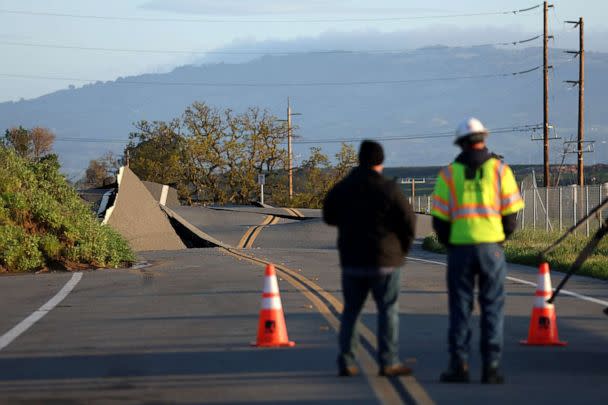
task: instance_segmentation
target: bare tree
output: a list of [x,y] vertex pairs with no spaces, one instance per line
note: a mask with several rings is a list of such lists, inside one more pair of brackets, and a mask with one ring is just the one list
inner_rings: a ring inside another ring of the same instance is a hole
[[31,147],[32,155],[33,159],[39,159],[45,155],[49,154],[51,152],[53,144],[55,140],[55,134],[50,131],[49,129],[41,127],[34,127],[29,131]]

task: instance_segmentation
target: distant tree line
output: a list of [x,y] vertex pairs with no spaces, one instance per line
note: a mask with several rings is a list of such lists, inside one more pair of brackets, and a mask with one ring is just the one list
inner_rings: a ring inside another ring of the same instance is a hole
[[[142,179],[176,187],[181,199],[187,203],[218,204],[247,204],[259,199],[258,174],[266,174],[265,201],[281,206],[321,207],[326,192],[358,162],[353,146],[344,143],[335,157],[335,165],[317,146],[310,148],[309,156],[292,169],[294,190],[292,200],[288,196],[287,144],[287,129],[285,123],[267,111],[252,107],[239,114],[230,109],[221,110],[200,102],[196,102],[186,108],[180,117],[167,121],[140,121],[134,124],[135,130],[128,135],[130,140],[121,158],[110,151],[90,161],[83,177],[72,181],[77,188],[97,188],[114,183],[117,170],[128,159],[130,168]],[[38,127],[28,129],[19,127],[6,130],[0,145],[14,149],[19,156],[36,162],[52,156],[57,161],[57,156],[51,153],[55,136],[49,129]]]

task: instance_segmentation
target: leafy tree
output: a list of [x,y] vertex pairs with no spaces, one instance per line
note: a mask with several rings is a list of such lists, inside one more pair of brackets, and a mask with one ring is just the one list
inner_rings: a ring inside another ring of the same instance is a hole
[[50,153],[56,136],[48,128],[36,127],[29,130],[20,126],[14,127],[5,131],[5,135],[4,144],[9,147],[13,148],[18,155],[29,160],[38,160],[42,157]]
[[85,177],[83,183],[84,188],[91,188],[100,187],[106,185],[119,168],[121,163],[119,159],[110,151],[108,151],[98,159],[94,159],[90,161],[85,173]]
[[130,134],[130,142],[125,151],[129,156],[129,167],[142,179],[163,184],[171,184],[180,187],[184,181],[183,158],[185,141],[181,133],[181,123],[179,119],[175,119],[169,122],[156,121],[152,122],[142,121],[135,124],[136,130]]
[[195,188],[200,199],[205,202],[245,204],[255,197],[257,192],[257,174],[265,171],[269,172],[284,165],[285,152],[281,145],[287,136],[282,126],[277,124],[277,119],[267,111],[252,107],[242,114],[236,114],[230,109],[220,111],[203,103],[196,102],[186,110],[182,117],[186,142],[184,163],[186,178]]
[[[231,194],[229,200],[235,203],[247,203],[257,195],[257,174],[265,172],[273,172],[276,168],[284,166],[286,155],[285,151],[281,146],[286,137],[282,125],[277,125],[277,119],[266,111],[262,111],[257,108],[250,108],[244,113],[235,117],[229,124],[231,137],[238,142],[235,149],[229,148],[232,153],[228,157],[228,164],[227,179]],[[269,177],[270,181],[275,180]]]
[[216,202],[221,204],[227,202],[228,196],[222,184],[227,164],[226,147],[234,147],[225,137],[226,125],[224,117],[229,119],[231,115],[230,111],[225,112],[223,117],[220,111],[203,103],[195,102],[192,106],[188,107],[181,118],[186,132],[186,141],[184,159],[185,178],[194,188],[199,199],[205,202]]
[[297,193],[294,197],[292,205],[301,207],[316,208],[321,207],[326,194],[334,183],[329,159],[326,155],[322,153],[320,147],[311,147],[309,158],[303,161],[297,177],[301,184]]
[[346,176],[353,167],[357,166],[358,162],[358,158],[357,153],[355,149],[352,145],[346,143],[342,143],[340,151],[334,155],[337,161],[337,163],[334,172],[334,183]]
[[5,139],[4,141],[5,145],[14,149],[18,156],[23,157],[29,157],[31,153],[31,146],[29,140],[29,131],[23,127],[19,126],[18,128],[14,127],[5,131]]

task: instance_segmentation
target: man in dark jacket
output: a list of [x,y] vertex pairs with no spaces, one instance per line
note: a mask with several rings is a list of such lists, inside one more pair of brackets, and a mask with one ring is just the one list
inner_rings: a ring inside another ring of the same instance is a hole
[[357,375],[358,369],[355,364],[355,351],[358,343],[357,320],[370,290],[378,307],[378,341],[380,376],[410,375],[412,370],[399,362],[398,333],[398,303],[400,270],[415,235],[415,217],[411,207],[401,190],[394,182],[382,177],[384,155],[381,144],[367,140],[362,142],[359,153],[359,166],[354,169],[328,193],[323,205],[323,217],[326,223],[338,227],[338,246],[342,271],[342,283],[344,302],[339,339],[340,352],[338,358],[339,376]]

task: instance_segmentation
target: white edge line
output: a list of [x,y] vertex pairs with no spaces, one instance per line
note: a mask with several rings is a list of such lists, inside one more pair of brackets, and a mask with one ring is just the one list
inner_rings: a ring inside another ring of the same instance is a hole
[[[562,294],[577,298],[581,300],[598,304],[603,305],[608,307],[608,301],[606,301],[591,297],[571,291],[562,289],[560,292]],[[417,261],[433,264],[439,265],[446,266],[446,263],[437,261],[422,259],[408,256],[407,259]],[[514,282],[531,286],[536,287],[536,283],[531,282],[517,278],[508,276],[507,275],[507,279]]]
[[82,273],[78,272],[73,274],[71,278],[58,293],[37,310],[24,319],[10,330],[1,336],[0,337],[0,350],[2,350],[18,337],[26,331],[55,307],[69,294],[82,278]]

